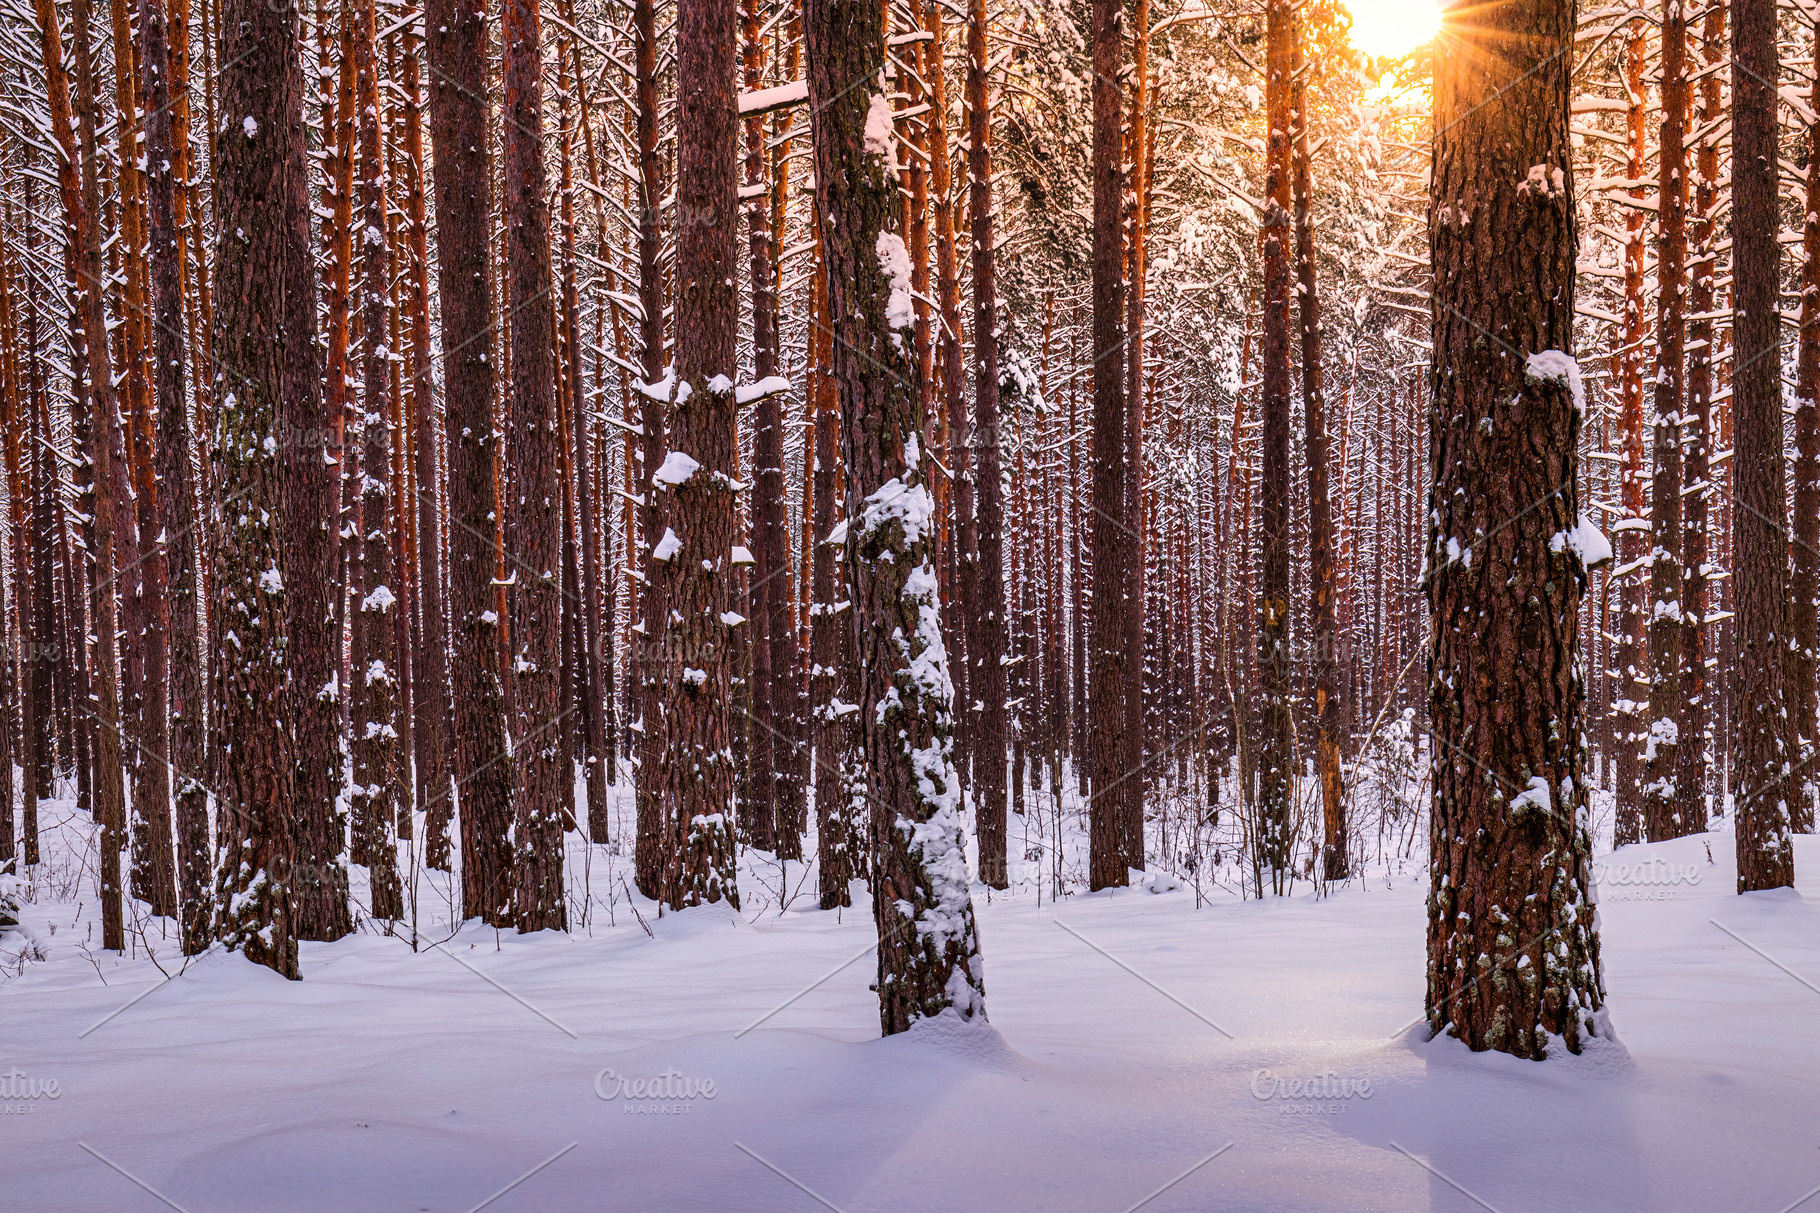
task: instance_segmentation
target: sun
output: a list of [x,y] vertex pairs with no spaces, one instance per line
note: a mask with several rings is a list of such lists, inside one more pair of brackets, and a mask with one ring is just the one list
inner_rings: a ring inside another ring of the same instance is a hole
[[1352,18],[1350,39],[1355,47],[1371,56],[1399,57],[1432,39],[1440,28],[1441,15],[1438,0],[1344,0]]

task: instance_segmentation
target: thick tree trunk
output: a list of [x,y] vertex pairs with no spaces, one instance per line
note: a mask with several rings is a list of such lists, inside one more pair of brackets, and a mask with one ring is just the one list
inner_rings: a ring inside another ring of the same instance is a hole
[[1734,434],[1733,594],[1738,651],[1732,669],[1732,699],[1739,717],[1733,729],[1738,885],[1740,892],[1793,885],[1794,865],[1790,832],[1793,809],[1791,692],[1784,652],[1788,642],[1787,541],[1779,356],[1776,119],[1778,64],[1775,0],[1733,0],[1732,121],[1733,338],[1734,342],[1733,398]]
[[317,524],[319,517],[287,518],[286,424],[313,415],[320,394],[315,338],[315,272],[311,254],[302,72],[296,11],[249,0],[223,0],[220,93],[224,112],[236,116],[215,138],[219,229],[215,279],[219,293],[213,349],[218,361],[213,459],[219,484],[236,486],[236,507],[223,511],[215,556],[215,617],[222,621],[224,645],[216,696],[222,757],[219,807],[230,818],[221,870],[221,934],[250,958],[292,978],[299,976],[290,882],[297,814],[298,741],[274,705],[297,700],[287,682],[289,596],[285,577],[288,531]]
[[982,965],[969,891],[958,776],[951,759],[951,696],[934,569],[934,521],[920,444],[926,421],[908,329],[913,323],[908,250],[889,226],[895,191],[895,145],[888,98],[872,91],[884,65],[885,47],[879,7],[869,0],[808,0],[804,19],[817,186],[816,209],[826,261],[829,311],[835,336],[832,370],[841,408],[842,449],[847,473],[845,579],[858,658],[858,705],[873,858],[873,911],[879,934],[877,988],[884,1034],[903,1032],[917,1020],[951,1011],[963,1021],[985,1016]]
[[487,262],[490,235],[491,163],[487,133],[487,27],[483,0],[427,0],[425,15],[432,78],[431,115],[438,252],[449,492],[449,618],[451,630],[456,783],[462,848],[462,913],[501,927],[512,922],[511,787],[501,666],[494,538],[501,503],[494,474],[498,448],[492,413],[496,363],[492,355],[493,297]]
[[663,581],[666,609],[663,679],[667,706],[657,786],[664,813],[664,899],[675,908],[723,899],[738,907],[732,812],[737,781],[734,754],[734,629],[746,623],[733,612],[739,459],[735,386],[739,310],[736,291],[737,134],[735,75],[737,10],[730,6],[686,6],[679,12],[677,207],[687,221],[678,226],[675,323],[681,336],[672,379],[666,455],[650,475],[647,491],[668,493],[665,530],[652,551],[654,577]]
[[563,761],[571,705],[561,702],[562,548],[562,484],[559,476],[560,432],[551,355],[555,320],[549,214],[543,142],[541,23],[537,0],[504,0],[501,22],[504,87],[502,120],[510,379],[507,412],[512,438],[507,491],[506,542],[511,611],[513,804],[517,854],[517,922],[521,932],[565,927],[563,880],[564,806],[573,801],[572,772]]
[[1434,172],[1429,217],[1433,275],[1430,455],[1433,474],[1427,553],[1432,800],[1427,1009],[1429,1032],[1454,1035],[1472,1047],[1541,1059],[1553,1034],[1575,1053],[1602,1030],[1603,986],[1592,884],[1577,626],[1591,526],[1578,512],[1576,452],[1582,406],[1578,367],[1571,357],[1576,242],[1569,143],[1573,0],[1526,0],[1498,10],[1450,10],[1441,37],[1458,48],[1436,59]]

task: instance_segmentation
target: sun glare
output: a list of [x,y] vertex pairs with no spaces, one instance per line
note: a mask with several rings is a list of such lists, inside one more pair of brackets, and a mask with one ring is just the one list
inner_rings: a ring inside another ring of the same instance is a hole
[[1369,55],[1399,57],[1428,41],[1438,32],[1440,25],[1440,9],[1436,0],[1347,0],[1347,7],[1352,17],[1350,37],[1354,46]]

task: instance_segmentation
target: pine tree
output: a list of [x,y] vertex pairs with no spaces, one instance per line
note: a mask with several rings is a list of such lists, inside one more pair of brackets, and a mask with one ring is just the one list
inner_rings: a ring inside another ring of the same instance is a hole
[[1285,0],[1270,0],[1266,9],[1265,105],[1268,128],[1264,207],[1261,236],[1264,293],[1262,391],[1261,541],[1259,575],[1258,673],[1262,718],[1257,746],[1260,769],[1260,799],[1257,812],[1258,858],[1276,893],[1285,892],[1293,840],[1291,822],[1294,771],[1290,649],[1289,467],[1290,461],[1291,131],[1296,17]]
[[1126,475],[1125,326],[1121,220],[1121,59],[1120,5],[1114,0],[1094,0],[1091,12],[1093,131],[1092,329],[1093,461],[1091,544],[1092,584],[1088,778],[1091,787],[1089,881],[1092,890],[1128,883],[1122,784],[1127,756],[1125,702],[1128,654],[1126,636],[1128,538],[1124,533]]
[[629,678],[637,706],[633,729],[639,736],[635,782],[636,815],[635,872],[639,890],[649,898],[663,897],[663,809],[658,788],[663,750],[665,673],[663,641],[666,629],[665,579],[656,573],[649,556],[660,540],[665,501],[649,480],[666,454],[668,389],[659,386],[664,374],[665,279],[662,258],[662,200],[667,192],[664,174],[666,159],[659,142],[659,107],[655,0],[634,0],[632,14],[635,67],[634,117],[637,163],[636,198],[639,342],[643,381],[640,385],[639,446],[627,458],[638,465],[634,478],[646,565],[639,589],[639,613]]
[[[1620,569],[1633,569],[1640,561],[1644,502],[1643,467],[1643,347],[1647,340],[1644,301],[1645,212],[1640,204],[1626,208],[1622,342],[1616,361],[1621,464],[1619,496],[1621,526],[1615,544]],[[1633,573],[1619,582],[1618,635],[1613,666],[1617,756],[1615,846],[1643,841],[1641,753],[1639,687],[1643,681],[1644,634],[1643,587]],[[1646,43],[1644,25],[1633,23],[1626,41],[1625,82],[1627,97],[1627,177],[1630,197],[1641,203],[1644,198],[1647,108],[1645,77]]]
[[1569,141],[1573,0],[1528,0],[1502,9],[1448,13],[1434,60],[1434,164],[1429,220],[1433,281],[1432,470],[1426,573],[1430,609],[1429,716],[1433,733],[1427,1014],[1430,1034],[1449,1033],[1472,1047],[1541,1059],[1551,1033],[1576,1053],[1598,1032],[1604,993],[1593,902],[1576,618],[1586,583],[1587,523],[1579,514],[1576,458],[1582,405],[1578,366],[1571,360],[1576,240]]
[[375,0],[357,0],[352,12],[349,43],[355,70],[358,119],[360,266],[358,299],[362,323],[362,382],[358,432],[362,439],[360,491],[355,514],[359,560],[350,642],[353,656],[351,678],[353,784],[350,799],[354,860],[369,868],[371,917],[393,919],[403,915],[402,889],[396,866],[393,826],[401,809],[408,816],[411,804],[396,781],[399,708],[400,667],[395,647],[394,621],[401,607],[392,586],[390,463],[390,427],[385,408],[391,368],[388,346],[387,303],[392,267],[385,232],[383,165],[381,159]]
[[292,835],[297,819],[297,741],[274,706],[290,699],[286,667],[286,482],[280,442],[293,407],[308,417],[320,391],[315,342],[315,273],[311,259],[302,72],[297,11],[248,0],[222,0],[222,111],[237,117],[216,138],[216,200],[220,228],[214,278],[219,291],[212,348],[220,366],[213,387],[216,423],[212,454],[218,484],[235,485],[239,498],[224,512],[215,554],[215,616],[222,620],[224,644],[216,694],[222,754],[220,809],[230,818],[221,866],[221,934],[255,961],[297,978],[297,933],[290,890]]
[[563,495],[558,466],[562,448],[551,353],[556,331],[543,130],[541,21],[537,0],[506,0],[502,8],[505,259],[510,371],[506,411],[512,434],[507,480],[505,530],[510,605],[513,807],[516,849],[516,918],[520,930],[562,929],[566,921],[563,887],[563,806],[572,801],[572,769],[563,761],[570,709],[561,699],[562,551]]
[[1007,600],[1004,571],[1004,510],[1000,435],[998,325],[995,278],[990,117],[987,74],[989,51],[986,0],[970,0],[967,40],[966,111],[973,312],[975,422],[971,447],[977,494],[975,597],[964,601],[972,626],[967,650],[971,662],[968,690],[980,707],[970,743],[978,824],[980,877],[984,883],[1003,890],[1008,884],[1006,865],[1006,630]]
[[1649,649],[1651,669],[1648,734],[1644,741],[1643,817],[1648,840],[1658,841],[1688,832],[1680,819],[1680,800],[1675,785],[1678,737],[1677,713],[1682,697],[1681,529],[1682,525],[1681,411],[1683,402],[1685,316],[1687,168],[1684,147],[1688,89],[1686,77],[1685,24],[1682,0],[1664,0],[1661,30],[1662,110],[1658,155],[1657,327],[1651,520],[1654,537],[1650,582]]
[[[153,382],[158,412],[158,530],[162,539],[157,578],[164,583],[162,618],[154,618],[159,640],[149,651],[162,661],[168,636],[168,730],[161,749],[148,738],[147,747],[167,759],[176,781],[177,888],[180,900],[184,950],[191,955],[207,946],[206,888],[208,865],[206,786],[203,769],[203,689],[195,581],[197,570],[190,426],[184,360],[184,331],[173,321],[184,309],[184,250],[177,216],[182,156],[178,149],[177,94],[188,90],[188,79],[174,72],[170,41],[170,11],[165,0],[141,0],[139,13],[142,44],[143,105],[145,114],[151,301],[155,317]],[[152,725],[165,705],[157,704],[146,718]]]
[[348,13],[331,37],[326,19],[327,0],[317,3],[318,100],[325,145],[332,131],[336,142],[325,149],[322,194],[327,213],[319,231],[326,282],[327,324],[323,385],[316,393],[285,402],[281,440],[286,518],[286,650],[295,740],[296,850],[290,887],[299,939],[334,940],[353,930],[344,854],[346,823],[337,803],[344,773],[341,725],[347,686],[341,675],[341,634],[336,615],[343,601],[339,495],[343,469],[351,459],[345,440],[344,414],[350,376],[348,356],[353,213],[353,59],[347,37]]
[[1738,883],[1739,892],[1787,886],[1793,883],[1791,745],[1790,690],[1783,655],[1789,642],[1783,437],[1780,397],[1777,222],[1776,91],[1779,70],[1774,0],[1733,0],[1732,106],[1733,390],[1734,456],[1733,589],[1739,650],[1732,665],[1732,700],[1740,717],[1733,729]]
[[[1795,457],[1793,471],[1790,596],[1791,607],[1789,668],[1792,741],[1797,767],[1789,792],[1792,802],[1791,823],[1794,829],[1812,832],[1816,778],[1811,765],[1820,752],[1816,745],[1815,677],[1817,648],[1820,644],[1820,502],[1820,389],[1820,216],[1813,213],[1820,204],[1820,174],[1810,173],[1805,192],[1802,282],[1795,392]],[[1820,115],[1808,125],[1809,163],[1820,149]],[[1820,64],[1820,38],[1816,39],[1816,62]]]
[[725,900],[738,907],[732,812],[735,796],[733,631],[746,623],[733,609],[736,568],[736,496],[740,490],[736,401],[738,308],[736,290],[737,116],[734,80],[738,12],[729,6],[687,6],[679,12],[676,309],[677,332],[688,335],[677,347],[663,461],[650,471],[649,492],[666,492],[665,531],[653,548],[654,574],[665,586],[663,747],[656,776],[664,815],[664,899],[673,907]]
[[828,311],[834,332],[832,378],[839,401],[846,482],[844,577],[858,658],[858,720],[870,817],[874,916],[879,932],[877,988],[884,1034],[906,1031],[915,1021],[952,1010],[962,1021],[984,1016],[983,981],[961,827],[959,779],[951,758],[952,698],[937,601],[932,502],[924,481],[926,418],[907,330],[913,322],[908,249],[889,223],[894,207],[896,146],[889,101],[882,93],[885,47],[879,9],[871,0],[808,0],[804,21],[817,188],[816,208],[827,269]]
[[499,927],[510,924],[514,875],[510,847],[511,797],[497,599],[493,587],[500,500],[495,473],[498,445],[492,414],[496,362],[492,355],[493,293],[487,265],[492,187],[487,125],[487,35],[485,6],[477,0],[427,0],[425,11],[431,76],[431,139],[440,153],[433,157],[448,465],[449,598],[455,750],[454,774],[459,796],[462,867],[462,913]]
[[1309,647],[1314,665],[1311,707],[1315,725],[1315,762],[1322,798],[1322,880],[1339,881],[1350,876],[1349,840],[1342,791],[1341,752],[1344,711],[1339,673],[1336,589],[1336,539],[1330,495],[1330,461],[1321,352],[1321,320],[1313,239],[1309,95],[1305,35],[1298,29],[1293,46],[1291,117],[1292,190],[1296,246],[1297,306],[1302,364],[1302,390],[1308,482],[1310,573]]

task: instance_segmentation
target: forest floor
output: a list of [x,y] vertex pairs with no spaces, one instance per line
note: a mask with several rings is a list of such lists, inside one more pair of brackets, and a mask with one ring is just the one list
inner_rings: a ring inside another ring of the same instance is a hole
[[1141,888],[1039,901],[1034,873],[1010,897],[976,891],[991,1027],[878,1039],[869,910],[818,911],[810,870],[760,863],[742,872],[743,915],[718,906],[665,915],[624,890],[624,859],[576,844],[570,881],[586,890],[575,932],[517,936],[448,921],[445,876],[419,873],[415,952],[410,928],[303,945],[299,984],[215,951],[179,970],[174,945],[143,925],[126,957],[98,949],[86,819],[67,805],[47,816],[47,855],[18,932],[0,953],[0,1208],[36,1213],[180,1209],[186,1213],[529,1210],[1051,1210],[1090,1213],[1329,1209],[1788,1213],[1820,1192],[1820,836],[1796,839],[1799,891],[1735,896],[1731,838],[1710,834],[1607,855],[1600,914],[1611,1020],[1621,1044],[1537,1064],[1421,1039],[1425,879],[1418,865],[1381,865],[1363,885],[1254,901],[1155,879]]

